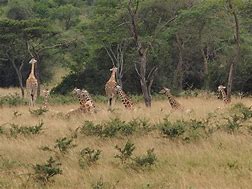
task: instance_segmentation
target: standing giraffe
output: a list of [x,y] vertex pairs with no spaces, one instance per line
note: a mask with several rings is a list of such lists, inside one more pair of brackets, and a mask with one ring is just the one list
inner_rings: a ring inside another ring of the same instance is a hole
[[117,85],[115,89],[120,98],[126,109],[133,109],[133,102],[131,100],[122,89],[121,86]]
[[171,106],[171,108],[176,110],[177,109],[183,110],[184,109],[180,104],[180,103],[176,101],[174,97],[172,95],[170,91],[171,90],[165,87],[163,87],[163,89],[158,93],[166,95],[168,98],[168,100]]
[[48,109],[48,103],[49,105],[48,98],[49,100],[50,91],[47,87],[44,91],[43,89],[44,97],[43,109]]
[[116,91],[115,89],[117,84],[116,79],[116,75],[117,69],[116,67],[112,67],[114,68],[110,69],[111,73],[112,71],[111,76],[110,78],[105,85],[105,91],[108,98],[108,105],[110,111],[111,108],[113,103],[111,102],[114,101],[114,96],[116,95]]
[[26,81],[26,85],[27,95],[30,100],[29,103],[30,106],[34,106],[35,104],[35,102],[37,95],[38,82],[36,78],[34,73],[35,65],[35,63],[38,61],[34,58],[33,58],[28,62],[32,65],[31,67],[31,71],[29,75],[29,76]]
[[225,104],[227,104],[231,102],[231,100],[232,99],[228,98],[226,91],[225,92],[226,87],[222,85],[221,85],[219,86],[218,87],[218,91],[222,94],[222,98]]

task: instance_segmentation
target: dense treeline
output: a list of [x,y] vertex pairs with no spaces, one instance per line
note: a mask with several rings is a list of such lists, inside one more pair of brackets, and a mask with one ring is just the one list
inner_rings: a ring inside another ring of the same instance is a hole
[[36,72],[37,76],[42,83],[50,82],[53,75],[60,66],[72,71],[64,79],[53,91],[63,93],[69,92],[74,86],[87,88],[91,93],[104,94],[104,85],[110,74],[109,69],[115,64],[118,68],[118,81],[128,93],[139,93],[143,92],[147,103],[153,92],[158,90],[162,86],[166,86],[178,91],[189,88],[195,88],[211,90],[215,90],[219,84],[227,85],[230,74],[230,67],[233,63],[233,91],[252,92],[252,2],[248,0],[112,0],[52,0],[48,1],[38,0],[0,0],[0,12],[1,16],[0,23],[0,87],[18,86],[22,87],[29,71],[28,60],[34,55],[38,60]]

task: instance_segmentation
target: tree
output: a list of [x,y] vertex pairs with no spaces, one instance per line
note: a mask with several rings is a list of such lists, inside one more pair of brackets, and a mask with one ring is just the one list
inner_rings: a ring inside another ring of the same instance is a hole
[[24,97],[24,92],[23,79],[22,70],[25,62],[28,62],[30,55],[28,49],[28,41],[31,39],[42,37],[40,36],[49,31],[46,30],[46,23],[42,20],[25,20],[19,21],[6,19],[4,20],[0,20],[0,33],[2,34],[0,37],[0,42],[1,40],[0,46],[3,52],[1,59],[7,61],[9,61],[12,65],[16,72],[21,90],[22,97]]
[[231,94],[233,83],[235,71],[235,69],[240,60],[240,26],[238,16],[233,4],[233,1],[231,0],[227,0],[228,7],[230,12],[232,15],[234,19],[235,25],[235,31],[234,38],[236,46],[235,49],[235,55],[233,59],[234,60],[231,60],[229,72],[227,88],[227,94],[228,98],[231,98]]

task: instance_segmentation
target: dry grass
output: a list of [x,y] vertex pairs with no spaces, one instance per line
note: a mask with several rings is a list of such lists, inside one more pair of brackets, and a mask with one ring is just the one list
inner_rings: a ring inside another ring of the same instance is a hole
[[[116,144],[123,145],[127,141],[127,137],[104,138],[80,135],[73,142],[78,145],[61,159],[63,174],[55,177],[55,182],[41,188],[72,188],[70,189],[88,188],[101,179],[105,184],[105,188],[143,189],[152,188],[152,189],[163,188],[210,188],[234,189],[241,188],[251,188],[252,172],[252,150],[251,135],[239,134],[229,134],[222,132],[216,132],[209,138],[191,143],[182,143],[178,141],[172,141],[163,137],[157,132],[151,132],[144,135],[135,135],[128,137],[136,146],[135,155],[139,155],[145,153],[147,149],[154,148],[158,159],[157,164],[151,168],[135,169],[126,165],[121,165],[119,160],[113,157],[117,152],[114,147]],[[151,109],[146,109],[142,103],[137,104],[135,110],[131,112],[124,110],[122,105],[118,102],[113,112],[106,112],[106,104],[98,104],[99,112],[95,115],[84,115],[67,119],[56,116],[59,112],[66,113],[70,108],[75,108],[78,104],[55,106],[51,106],[49,112],[39,117],[32,116],[28,110],[28,107],[15,107],[11,108],[5,107],[1,108],[0,121],[0,125],[7,123],[13,123],[30,125],[34,125],[43,120],[45,127],[44,132],[36,136],[19,136],[15,138],[0,134],[0,188],[40,188],[31,180],[25,185],[28,177],[26,173],[32,172],[32,165],[46,161],[52,153],[39,150],[40,147],[46,145],[53,146],[57,138],[71,135],[71,131],[78,127],[86,120],[90,120],[98,123],[115,117],[119,117],[123,120],[130,120],[134,118],[145,118],[154,123],[161,121],[165,116],[170,115],[170,120],[185,119],[200,119],[206,117],[209,112],[217,111],[222,112],[226,111],[228,107],[223,105],[221,101],[213,99],[193,98],[178,98],[179,102],[189,109],[194,109],[189,115],[181,112],[172,112],[167,101],[154,101]],[[81,169],[78,164],[78,152],[85,147],[90,147],[102,150],[101,158],[95,165]],[[233,99],[233,103],[241,102],[249,106],[251,105],[251,99]],[[21,116],[14,118],[13,113],[15,111],[21,112]],[[0,90],[1,95],[6,91]]]

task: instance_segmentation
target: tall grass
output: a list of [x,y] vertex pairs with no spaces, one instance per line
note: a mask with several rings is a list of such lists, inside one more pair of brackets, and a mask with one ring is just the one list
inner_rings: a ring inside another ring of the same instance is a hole
[[[188,114],[178,111],[172,111],[167,100],[154,100],[152,108],[145,108],[142,102],[136,103],[134,111],[126,111],[119,100],[113,110],[108,113],[106,102],[97,103],[98,110],[97,114],[73,116],[68,119],[58,115],[63,115],[71,109],[78,107],[78,103],[53,103],[49,106],[49,110],[39,117],[31,114],[27,105],[11,106],[2,106],[0,117],[0,188],[98,188],[130,188],[134,189],[143,188],[245,188],[251,188],[252,168],[251,160],[252,154],[252,136],[250,131],[251,125],[250,113],[245,109],[232,109],[233,105],[225,106],[222,101],[212,98],[208,99],[196,97],[183,98],[177,99],[186,108],[194,110]],[[43,122],[43,131],[35,135],[18,135],[11,137],[7,134],[11,128],[10,124],[33,126]],[[135,147],[132,159],[136,160],[138,166],[131,165],[131,162],[122,164],[115,156],[119,153],[115,146],[123,147],[129,139]],[[164,117],[176,128],[178,121],[186,132],[178,137],[168,137],[162,133],[161,127],[164,122]],[[246,113],[246,122],[242,122],[242,126],[238,128],[240,132],[226,132],[227,118],[235,114],[244,117],[240,110]],[[81,132],[87,120],[95,126],[99,125],[103,128],[102,132],[110,133],[106,128],[115,129],[117,133],[107,137],[103,133],[102,137]],[[248,107],[252,104],[249,98],[240,99],[233,99],[233,104],[240,102]],[[46,166],[55,174],[52,178],[47,175]],[[187,141],[188,136],[196,136],[196,140]],[[48,162],[51,156],[58,164]],[[82,158],[85,166],[80,166],[80,158]],[[69,140],[74,147],[68,147]],[[67,147],[67,153],[60,152]],[[43,175],[42,183],[38,181]],[[94,154],[99,151],[99,156]],[[199,133],[196,128],[200,127]],[[209,114],[213,115],[207,119]],[[94,162],[90,163],[94,158]]]

